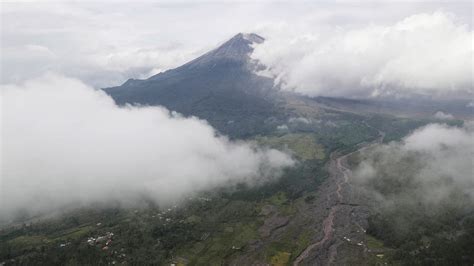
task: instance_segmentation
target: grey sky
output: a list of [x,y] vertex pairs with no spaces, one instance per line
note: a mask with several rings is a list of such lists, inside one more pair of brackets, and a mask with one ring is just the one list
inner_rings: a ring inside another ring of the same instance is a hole
[[268,25],[288,24],[292,27],[298,27],[298,24],[337,26],[348,28],[373,24],[382,25],[393,23],[411,15],[426,12],[442,11],[455,14],[456,19],[472,28],[472,4],[468,2],[422,2],[388,1],[363,2],[357,1],[291,2],[287,1],[279,2],[261,1],[257,3],[228,1],[196,2],[162,2],[148,1],[133,3],[106,1],[81,3],[68,1],[62,2],[29,1],[20,3],[16,2],[3,2],[1,12],[2,21],[1,32],[2,67],[1,83],[16,83],[37,76],[49,71],[76,78],[95,87],[103,87],[117,85],[129,78],[143,78],[163,70],[177,66],[205,52],[239,32],[257,32],[264,36],[271,34]]

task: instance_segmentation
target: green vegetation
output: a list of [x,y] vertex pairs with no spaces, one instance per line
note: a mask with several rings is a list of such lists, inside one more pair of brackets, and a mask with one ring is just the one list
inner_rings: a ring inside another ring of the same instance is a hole
[[20,236],[15,238],[8,241],[7,244],[12,246],[13,247],[30,248],[44,243],[48,243],[51,241],[47,238],[43,236],[37,235],[35,236]]
[[288,265],[291,255],[291,253],[285,252],[278,252],[275,256],[271,257],[270,261],[271,265],[277,266],[281,266]]
[[369,235],[367,235],[366,238],[367,247],[372,250],[375,249],[381,249],[385,248],[383,242]]
[[273,204],[274,205],[281,207],[282,206],[286,203],[288,202],[288,200],[286,194],[283,192],[279,192],[277,193],[271,197],[270,196],[269,202]]
[[[417,128],[421,127],[430,123],[440,122],[440,121],[433,119],[421,118],[417,119],[409,118],[400,118],[392,116],[384,115],[376,115],[368,119],[367,123],[381,131],[385,132],[384,142],[397,141],[404,137]],[[447,121],[443,121],[441,122],[452,126],[462,126],[463,122],[462,120],[449,120]]]
[[310,239],[315,233],[315,232],[304,227],[293,226],[289,226],[282,236],[276,240],[271,242],[266,248],[264,252],[265,260],[270,263],[274,262],[277,260],[285,265],[284,262],[287,257],[289,262],[295,260],[298,255],[310,244]]
[[281,136],[263,137],[257,137],[256,139],[259,144],[282,150],[288,149],[294,153],[296,157],[302,160],[323,160],[325,156],[324,148],[316,142],[315,134],[301,133],[295,133],[293,134],[286,134]]
[[216,234],[206,239],[188,247],[178,250],[177,253],[179,257],[189,258],[189,264],[208,265],[220,264],[225,261],[226,258],[239,251],[250,241],[258,238],[257,229],[257,225],[254,223],[236,223],[234,224],[228,224],[226,228],[222,228],[222,230]]

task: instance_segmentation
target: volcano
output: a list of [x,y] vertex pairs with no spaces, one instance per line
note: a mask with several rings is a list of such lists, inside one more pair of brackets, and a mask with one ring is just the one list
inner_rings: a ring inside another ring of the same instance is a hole
[[196,116],[207,121],[219,131],[232,137],[243,137],[273,129],[275,125],[271,122],[283,115],[277,106],[278,92],[275,88],[273,79],[261,76],[255,73],[261,66],[249,57],[255,46],[264,42],[264,38],[256,34],[249,34],[239,33],[215,49],[179,67],[158,74],[144,80],[130,79],[121,86],[103,89],[120,105],[127,104],[153,106],[160,105],[187,116]]

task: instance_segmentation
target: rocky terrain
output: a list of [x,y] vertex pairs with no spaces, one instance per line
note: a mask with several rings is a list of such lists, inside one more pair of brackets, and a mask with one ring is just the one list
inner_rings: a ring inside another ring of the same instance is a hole
[[[379,132],[381,137],[372,143],[365,144],[357,150],[348,154],[340,155],[336,153],[332,153],[329,168],[330,176],[318,191],[319,196],[314,205],[318,207],[315,211],[320,218],[319,223],[315,226],[320,232],[317,237],[294,261],[293,265],[338,265],[352,263],[347,259],[362,258],[367,257],[367,253],[369,249],[366,243],[366,232],[368,225],[367,219],[369,215],[369,210],[367,206],[364,206],[360,199],[363,195],[358,192],[356,187],[352,186],[350,182],[352,172],[346,164],[346,158],[354,153],[359,152],[375,144],[382,142],[384,137],[384,132]],[[351,253],[350,257],[344,253]]]

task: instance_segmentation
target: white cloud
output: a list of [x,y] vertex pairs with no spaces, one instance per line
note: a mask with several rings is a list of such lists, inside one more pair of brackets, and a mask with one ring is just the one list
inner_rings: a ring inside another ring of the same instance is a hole
[[472,95],[473,69],[474,59],[472,42],[474,38],[474,33],[467,24],[460,23],[454,15],[443,12],[414,14],[389,25],[370,24],[363,26],[330,26],[306,24],[296,29],[290,24],[270,25],[266,31],[270,33],[266,42],[257,46],[252,56],[268,67],[265,74],[271,74],[277,78],[277,82],[281,82],[284,89],[296,91],[307,95],[342,96],[396,96],[418,94],[437,96],[454,95]]
[[298,123],[311,124],[311,121],[308,119],[304,117],[292,117],[288,119],[288,122],[291,123]]
[[[98,88],[118,85],[130,78],[146,78],[150,75],[156,74],[156,70],[164,70],[178,66],[199,55],[209,47],[199,39],[176,38],[170,35],[172,25],[166,25],[165,21],[171,20],[169,7],[150,4],[143,6],[128,5],[123,3],[112,6],[101,3],[87,3],[79,4],[52,2],[48,3],[7,3],[2,6],[2,68],[1,83],[15,83],[40,76],[47,71],[51,71],[80,79],[87,84]],[[167,30],[161,28],[166,26]]]
[[[376,194],[376,198],[387,207],[390,208],[394,202],[404,202],[415,205],[420,204],[434,208],[440,207],[440,203],[446,204],[451,200],[452,194],[461,197],[465,197],[464,202],[469,202],[471,207],[474,202],[474,167],[473,163],[474,153],[474,127],[473,123],[468,123],[462,128],[438,124],[431,124],[417,130],[399,142],[382,145],[366,153],[366,158],[354,173],[355,182],[361,184],[371,192]],[[388,189],[391,191],[385,191],[380,188]]]
[[200,191],[220,186],[231,186],[239,182],[254,184],[278,177],[281,169],[292,165],[292,161],[287,155],[275,150],[262,150],[245,142],[233,142],[222,136],[216,136],[214,129],[205,122],[196,118],[185,118],[160,107],[118,107],[107,94],[93,89],[76,80],[50,74],[44,77],[28,81],[20,85],[9,85],[1,87],[2,133],[2,163],[0,195],[0,214],[4,215],[20,209],[31,211],[48,210],[77,203],[82,204],[113,201],[128,203],[145,196],[159,203],[166,203]]
[[449,120],[454,119],[454,116],[452,114],[441,112],[443,111],[437,111],[434,115],[434,116],[436,119],[445,120]]
[[[474,151],[474,128],[469,124],[464,128],[451,127],[440,124],[432,124],[416,131],[404,139],[404,148],[408,151],[419,151],[432,153],[437,153],[447,149],[452,149],[457,151],[460,153],[465,152],[465,155],[470,154],[472,155]],[[466,159],[472,160],[473,156],[468,156]],[[441,157],[438,159],[442,159],[442,155]]]
[[[0,83],[17,83],[41,75],[46,71],[51,71],[79,79],[87,84],[97,88],[119,85],[129,78],[144,78],[161,71],[176,67],[204,53],[239,32],[249,32],[256,31],[265,37],[274,38],[276,33],[286,37],[288,32],[302,32],[313,33],[305,29],[320,28],[324,25],[328,27],[353,27],[370,24],[381,25],[399,20],[408,15],[421,12],[430,12],[441,7],[457,14],[466,23],[471,23],[470,4],[429,3],[423,2],[410,3],[406,2],[347,4],[339,2],[312,3],[306,2],[293,3],[265,1],[258,3],[242,1],[216,1],[196,3],[185,2],[147,1],[136,3],[127,3],[122,1],[111,4],[106,1],[29,1],[22,3],[12,1],[3,3],[1,8],[2,26],[0,47],[2,51],[2,73]],[[273,29],[265,26],[272,25]]]

